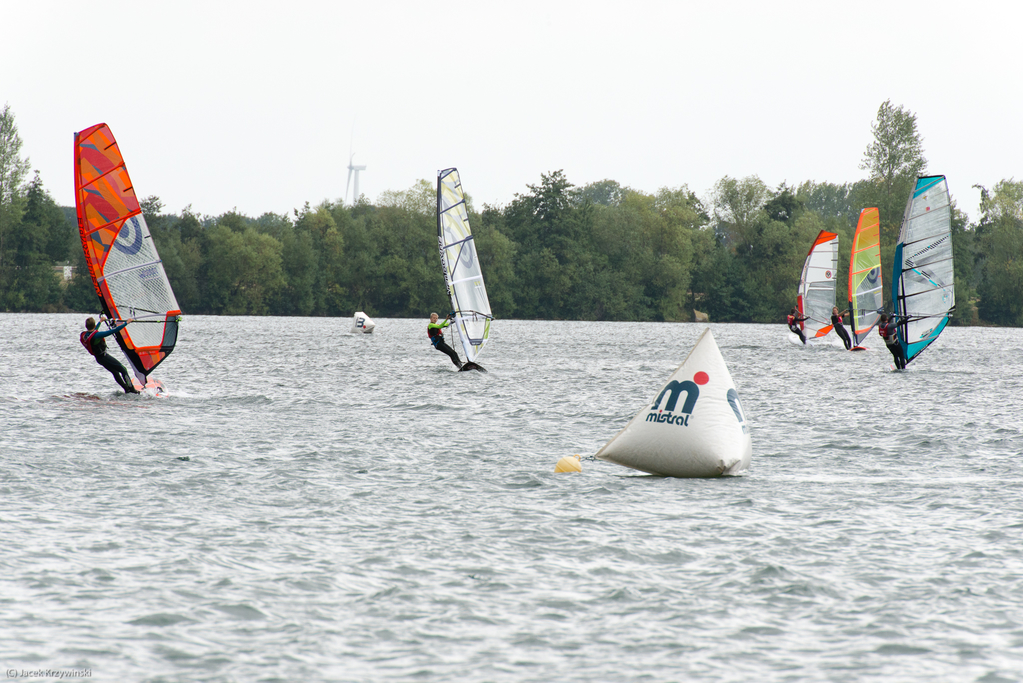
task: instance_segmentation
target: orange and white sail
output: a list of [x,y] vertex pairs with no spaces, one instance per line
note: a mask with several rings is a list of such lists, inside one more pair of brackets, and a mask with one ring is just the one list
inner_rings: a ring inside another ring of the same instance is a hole
[[170,354],[176,344],[180,310],[147,226],[135,191],[114,136],[106,124],[98,124],[75,134],[74,151],[76,206],[79,229],[87,266],[104,313],[114,321],[135,318],[134,322],[115,334],[118,343],[143,386],[149,373]]
[[821,231],[811,247],[805,260],[799,283],[797,299],[797,308],[801,316],[808,317],[802,324],[807,339],[822,337],[832,331],[831,314],[835,305],[838,262],[838,234],[826,231]]

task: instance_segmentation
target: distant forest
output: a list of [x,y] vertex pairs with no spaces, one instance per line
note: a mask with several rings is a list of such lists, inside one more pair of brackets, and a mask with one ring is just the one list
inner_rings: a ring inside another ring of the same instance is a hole
[[[647,194],[607,180],[577,187],[560,170],[547,173],[504,206],[470,206],[470,218],[494,314],[497,318],[643,321],[691,321],[697,309],[716,322],[781,322],[794,301],[803,259],[820,229],[840,234],[838,302],[844,308],[851,240],[861,208],[877,206],[880,213],[885,301],[890,301],[891,262],[905,204],[916,177],[927,171],[914,114],[885,101],[871,127],[875,136],[861,163],[867,177],[856,183],[807,182],[770,188],[756,176],[720,179],[703,202],[684,185]],[[420,317],[449,310],[438,255],[434,183],[423,179],[407,190],[384,192],[374,205],[361,197],[353,207],[330,201],[282,215],[270,213],[254,218],[231,212],[213,218],[186,210],[170,215],[155,195],[142,200],[143,211],[182,311],[186,314],[348,316],[360,309],[375,317]],[[99,305],[84,264],[73,208],[56,206],[38,175],[26,183],[29,165],[20,155],[21,142],[8,106],[0,118],[0,311],[95,312]],[[974,224],[952,204],[957,308],[952,324],[1023,325],[1023,183],[1008,179],[981,191],[980,219]],[[71,280],[64,280],[64,265],[74,266]]]

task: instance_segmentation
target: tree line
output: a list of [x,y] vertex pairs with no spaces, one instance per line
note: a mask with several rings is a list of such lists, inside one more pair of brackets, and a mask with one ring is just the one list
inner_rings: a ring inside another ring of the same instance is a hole
[[[875,137],[861,161],[867,177],[855,183],[806,182],[770,188],[756,176],[720,179],[703,200],[684,185],[649,194],[607,180],[575,187],[561,170],[547,173],[504,206],[469,207],[470,219],[495,318],[689,321],[698,309],[717,322],[779,322],[795,301],[797,282],[807,250],[821,229],[840,234],[838,302],[845,307],[850,242],[862,207],[879,207],[885,299],[890,302],[890,266],[906,200],[917,176],[927,171],[914,114],[885,101],[871,127]],[[374,204],[362,198],[352,207],[329,201],[285,215],[269,213],[253,218],[232,211],[216,217],[198,215],[188,207],[179,214],[167,213],[158,197],[147,197],[140,204],[184,314],[347,316],[360,309],[376,317],[420,317],[449,309],[438,254],[434,184],[423,179],[407,190],[384,192]],[[37,173],[29,183],[12,114],[7,106],[0,117],[0,311],[96,311],[98,303],[86,270],[73,209],[55,205]],[[980,219],[973,224],[952,202],[957,310],[952,324],[1023,325],[1023,183],[1008,179],[981,191]],[[64,263],[74,266],[71,281],[63,280]]]

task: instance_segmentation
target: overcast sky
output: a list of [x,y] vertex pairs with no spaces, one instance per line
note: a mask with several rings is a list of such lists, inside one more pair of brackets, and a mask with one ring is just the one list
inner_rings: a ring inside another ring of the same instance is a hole
[[435,183],[436,170],[456,165],[475,205],[505,205],[545,173],[561,169],[576,186],[608,178],[643,192],[686,185],[703,198],[720,177],[757,175],[771,187],[810,180],[844,183],[865,177],[859,166],[880,104],[887,99],[916,113],[930,172],[947,175],[954,200],[976,220],[979,194],[972,186],[1023,175],[1022,2],[940,1],[644,1],[386,2],[174,0],[170,2],[0,0],[0,106],[10,104],[28,156],[58,204],[73,205],[72,133],[103,121],[114,131],[139,196],[159,195],[168,211],[216,215],[234,209],[253,217],[344,197],[350,149],[364,166],[359,189],[372,202],[385,190],[406,190],[420,178]]

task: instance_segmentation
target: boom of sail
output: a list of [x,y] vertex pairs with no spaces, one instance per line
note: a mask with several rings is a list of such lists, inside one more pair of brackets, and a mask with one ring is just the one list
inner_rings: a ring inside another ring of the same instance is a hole
[[866,339],[868,334],[878,321],[883,304],[882,280],[880,262],[879,213],[877,208],[864,208],[861,212],[853,240],[849,269],[849,304],[854,346],[858,346]]
[[457,169],[449,168],[438,172],[437,191],[437,215],[439,248],[446,286],[454,315],[453,324],[468,362],[474,363],[488,342],[491,322],[493,318],[468,217],[464,195]]
[[79,230],[87,266],[104,313],[112,320],[134,318],[135,322],[115,334],[117,341],[142,384],[146,384],[146,378],[172,351],[176,343],[180,310],[147,226],[122,156],[110,128],[105,124],[98,124],[75,134],[74,152],[76,207]]
[[808,317],[802,324],[808,339],[823,337],[832,331],[831,314],[835,304],[838,262],[838,234],[826,231],[821,231],[808,252],[800,278],[797,299],[797,308],[801,316]]
[[952,246],[950,200],[945,176],[919,177],[908,202],[895,251],[893,278],[893,303],[899,319],[898,338],[908,363],[932,343],[946,326],[955,308],[953,251]]

